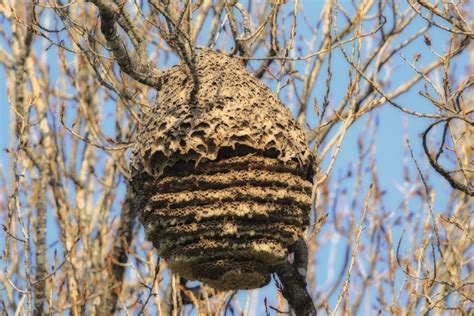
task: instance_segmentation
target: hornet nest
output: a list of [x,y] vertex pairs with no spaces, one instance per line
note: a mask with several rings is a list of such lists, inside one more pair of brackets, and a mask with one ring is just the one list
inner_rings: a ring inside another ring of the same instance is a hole
[[201,85],[193,102],[189,101],[193,85],[185,63],[167,69],[158,97],[157,106],[144,116],[138,135],[131,162],[132,174],[131,184],[135,194],[135,202],[148,238],[167,262],[172,271],[189,280],[199,280],[219,290],[258,288],[267,284],[275,266],[284,262],[291,246],[300,238],[309,222],[311,203],[312,169],[313,159],[303,132],[293,119],[290,112],[268,88],[246,71],[240,60],[216,52],[204,51],[196,57],[196,71]]

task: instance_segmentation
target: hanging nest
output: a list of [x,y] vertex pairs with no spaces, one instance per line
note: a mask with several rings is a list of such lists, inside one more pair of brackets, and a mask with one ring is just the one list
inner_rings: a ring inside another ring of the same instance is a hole
[[194,105],[190,100],[193,83],[183,63],[168,69],[158,97],[158,104],[143,119],[132,158],[132,184],[136,197],[136,206],[140,213],[148,238],[167,262],[172,271],[189,280],[199,280],[219,290],[258,288],[268,283],[275,266],[284,262],[288,249],[301,237],[309,221],[309,211],[311,207],[312,159],[303,131],[292,118],[290,112],[268,88],[246,71],[240,60],[216,52],[204,51],[196,59],[196,68],[200,84]]

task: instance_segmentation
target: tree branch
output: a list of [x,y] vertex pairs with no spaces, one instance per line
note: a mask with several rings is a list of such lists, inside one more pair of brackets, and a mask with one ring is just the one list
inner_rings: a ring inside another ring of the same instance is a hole
[[103,309],[105,313],[115,314],[117,307],[117,302],[123,287],[123,279],[126,267],[125,268],[128,258],[128,248],[131,243],[133,236],[133,226],[135,219],[135,208],[132,203],[133,199],[132,189],[131,191],[130,187],[127,191],[125,201],[122,208],[122,213],[120,218],[120,222],[111,256],[110,256],[113,260],[111,277],[114,284],[112,290],[107,295],[104,306],[107,310]]
[[294,261],[292,265],[288,261],[276,268],[276,273],[282,285],[281,290],[283,296],[287,299],[288,303],[297,315],[316,315],[316,311],[311,297],[306,288],[307,284],[305,279],[308,260],[308,250],[305,242],[302,238],[295,246],[294,253]]
[[474,196],[474,189],[469,185],[465,185],[457,181],[450,175],[449,171],[445,170],[437,161],[437,159],[433,158],[428,147],[427,142],[427,136],[431,129],[438,124],[444,122],[447,124],[453,119],[460,119],[473,126],[472,122],[471,122],[464,118],[460,117],[456,117],[452,116],[442,120],[437,121],[431,124],[425,131],[422,135],[422,142],[423,148],[428,158],[430,165],[442,176],[446,179],[453,188],[461,191],[471,196]]
[[129,53],[124,42],[118,33],[116,22],[118,18],[120,9],[112,2],[108,2],[101,0],[88,0],[96,5],[99,10],[100,20],[101,18],[101,30],[106,39],[109,46],[119,65],[121,70],[126,73],[131,77],[139,82],[154,88],[159,89],[161,85],[162,77],[162,72],[156,68],[152,67],[145,56],[140,56],[140,60]]

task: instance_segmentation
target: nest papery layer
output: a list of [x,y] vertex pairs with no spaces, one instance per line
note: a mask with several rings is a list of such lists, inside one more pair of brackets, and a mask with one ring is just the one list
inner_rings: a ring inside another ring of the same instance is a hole
[[228,155],[233,156],[233,152],[258,151],[277,158],[282,162],[297,161],[301,167],[311,165],[311,156],[303,131],[293,119],[290,112],[268,88],[246,71],[241,61],[215,52],[205,51],[196,58],[196,71],[200,82],[195,103],[190,102],[190,94],[193,88],[193,83],[185,66],[181,64],[167,71],[158,98],[158,106],[145,116],[140,133],[140,146],[136,148],[137,158],[141,160],[148,173],[160,176],[167,167],[173,167],[177,161],[192,161],[215,160],[220,156]]
[[[287,253],[287,247],[302,237],[303,231],[308,222],[308,210],[311,202],[310,198],[311,182],[295,173],[288,172],[288,166],[277,171],[280,163],[277,159],[251,156],[230,158],[219,162],[202,163],[201,169],[208,172],[178,176],[164,176],[154,181],[150,181],[147,190],[151,193],[142,215],[142,221],[146,228],[148,240],[153,241],[161,256],[165,257],[172,270],[187,279],[198,279],[217,289],[256,288],[266,284],[274,266],[283,262]],[[244,159],[249,162],[246,168],[222,168],[222,166],[240,166],[237,162]]]

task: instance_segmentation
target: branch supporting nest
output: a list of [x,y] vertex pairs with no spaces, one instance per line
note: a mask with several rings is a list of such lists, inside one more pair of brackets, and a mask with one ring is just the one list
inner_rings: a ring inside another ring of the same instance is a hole
[[162,78],[162,74],[160,70],[151,66],[143,52],[139,52],[139,58],[131,55],[128,51],[124,42],[118,33],[116,25],[119,9],[115,3],[101,0],[88,0],[93,3],[94,3],[99,10],[99,13],[101,21],[101,31],[105,37],[109,46],[119,65],[121,70],[137,81],[148,86],[160,89]]
[[296,315],[316,315],[316,311],[311,297],[306,288],[307,284],[305,279],[306,275],[308,260],[308,251],[307,246],[304,240],[300,239],[294,246],[294,259],[293,263],[286,262],[283,264],[276,267],[276,273],[281,283],[280,289],[283,295],[287,300],[289,305]]

